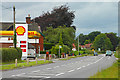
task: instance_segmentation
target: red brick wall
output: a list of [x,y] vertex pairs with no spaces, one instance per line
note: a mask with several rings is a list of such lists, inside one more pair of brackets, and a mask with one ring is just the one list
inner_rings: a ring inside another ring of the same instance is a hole
[[44,41],[44,37],[42,35],[39,39],[40,49],[40,51],[43,51],[44,45],[43,46]]
[[36,47],[36,53],[39,54],[39,45],[40,47],[40,51],[43,51],[44,46],[43,45],[44,41],[43,43],[44,39],[44,37],[42,35],[39,39],[39,43],[35,44],[36,43],[31,43],[32,45]]
[[13,43],[0,43],[0,48],[9,48],[9,46],[13,46]]
[[36,49],[36,53],[39,54],[39,46],[38,48],[39,44],[31,43]]

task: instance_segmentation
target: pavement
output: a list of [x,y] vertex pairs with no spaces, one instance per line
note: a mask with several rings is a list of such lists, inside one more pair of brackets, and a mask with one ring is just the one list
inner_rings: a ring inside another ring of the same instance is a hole
[[2,73],[2,77],[5,78],[9,79],[10,78],[17,80],[17,79],[24,80],[25,80],[25,78],[29,80],[40,80],[54,78],[88,78],[93,75],[97,73],[97,72],[103,70],[101,69],[105,69],[111,66],[116,60],[117,59],[113,56],[109,57],[111,56],[106,56],[103,54],[101,54],[97,56],[88,56],[73,58],[69,60],[64,61],[58,60],[52,60],[56,63],[52,63],[38,66],[31,67],[20,69],[11,70],[7,71],[3,71]]

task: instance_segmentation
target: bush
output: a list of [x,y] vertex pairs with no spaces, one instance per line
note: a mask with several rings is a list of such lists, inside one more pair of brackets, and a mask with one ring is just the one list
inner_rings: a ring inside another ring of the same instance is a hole
[[79,52],[77,51],[71,51],[70,54],[73,54],[74,52],[74,56],[80,55],[79,54]]
[[85,51],[87,49],[81,49],[81,51]]
[[40,51],[40,54],[46,54],[46,51]]
[[52,48],[52,46],[56,45],[53,43],[44,43],[44,46],[45,50],[48,50]]
[[0,55],[2,55],[2,62],[8,62],[12,61],[16,59],[20,60],[22,56],[22,50],[19,48],[1,48],[0,50],[1,54]]
[[93,54],[95,53],[91,50],[86,49],[85,52],[85,53],[89,54]]

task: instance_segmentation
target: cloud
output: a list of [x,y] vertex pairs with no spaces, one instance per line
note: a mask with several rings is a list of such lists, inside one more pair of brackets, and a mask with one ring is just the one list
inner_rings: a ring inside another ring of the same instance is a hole
[[[118,19],[118,15],[117,17],[118,13],[118,10],[117,3],[90,3],[88,4],[82,8],[76,10],[75,16],[76,14],[76,20],[75,18],[74,23],[78,29],[76,33],[77,34],[82,32],[86,34],[87,32],[87,34],[92,31],[97,30],[105,32],[111,31],[111,32],[113,31],[117,33],[119,32],[117,31],[118,27],[117,25]],[[114,29],[114,30],[112,29],[113,27]]]
[[[1,3],[5,6],[8,7],[12,7],[14,4],[16,7],[16,21],[20,21],[24,22],[25,21],[25,17],[29,14],[31,15],[31,18],[37,17],[41,15],[42,15],[43,11],[45,12],[50,11],[56,6],[59,6],[67,3],[69,7],[70,5],[70,10],[75,11],[75,18],[73,24],[74,25],[77,27],[76,34],[77,36],[80,33],[88,34],[88,33],[93,31],[95,30],[105,32],[113,32],[111,31],[118,33],[117,20],[118,16],[118,7],[117,2],[18,2],[10,2],[8,3]],[[13,21],[13,14],[12,9],[8,10],[2,10],[2,20],[5,21]]]

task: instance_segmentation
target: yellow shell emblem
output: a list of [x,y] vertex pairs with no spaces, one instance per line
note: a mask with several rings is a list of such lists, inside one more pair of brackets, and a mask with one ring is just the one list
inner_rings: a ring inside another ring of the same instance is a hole
[[16,29],[17,36],[18,35],[24,35],[25,31],[26,32],[24,27],[22,26],[18,26]]

